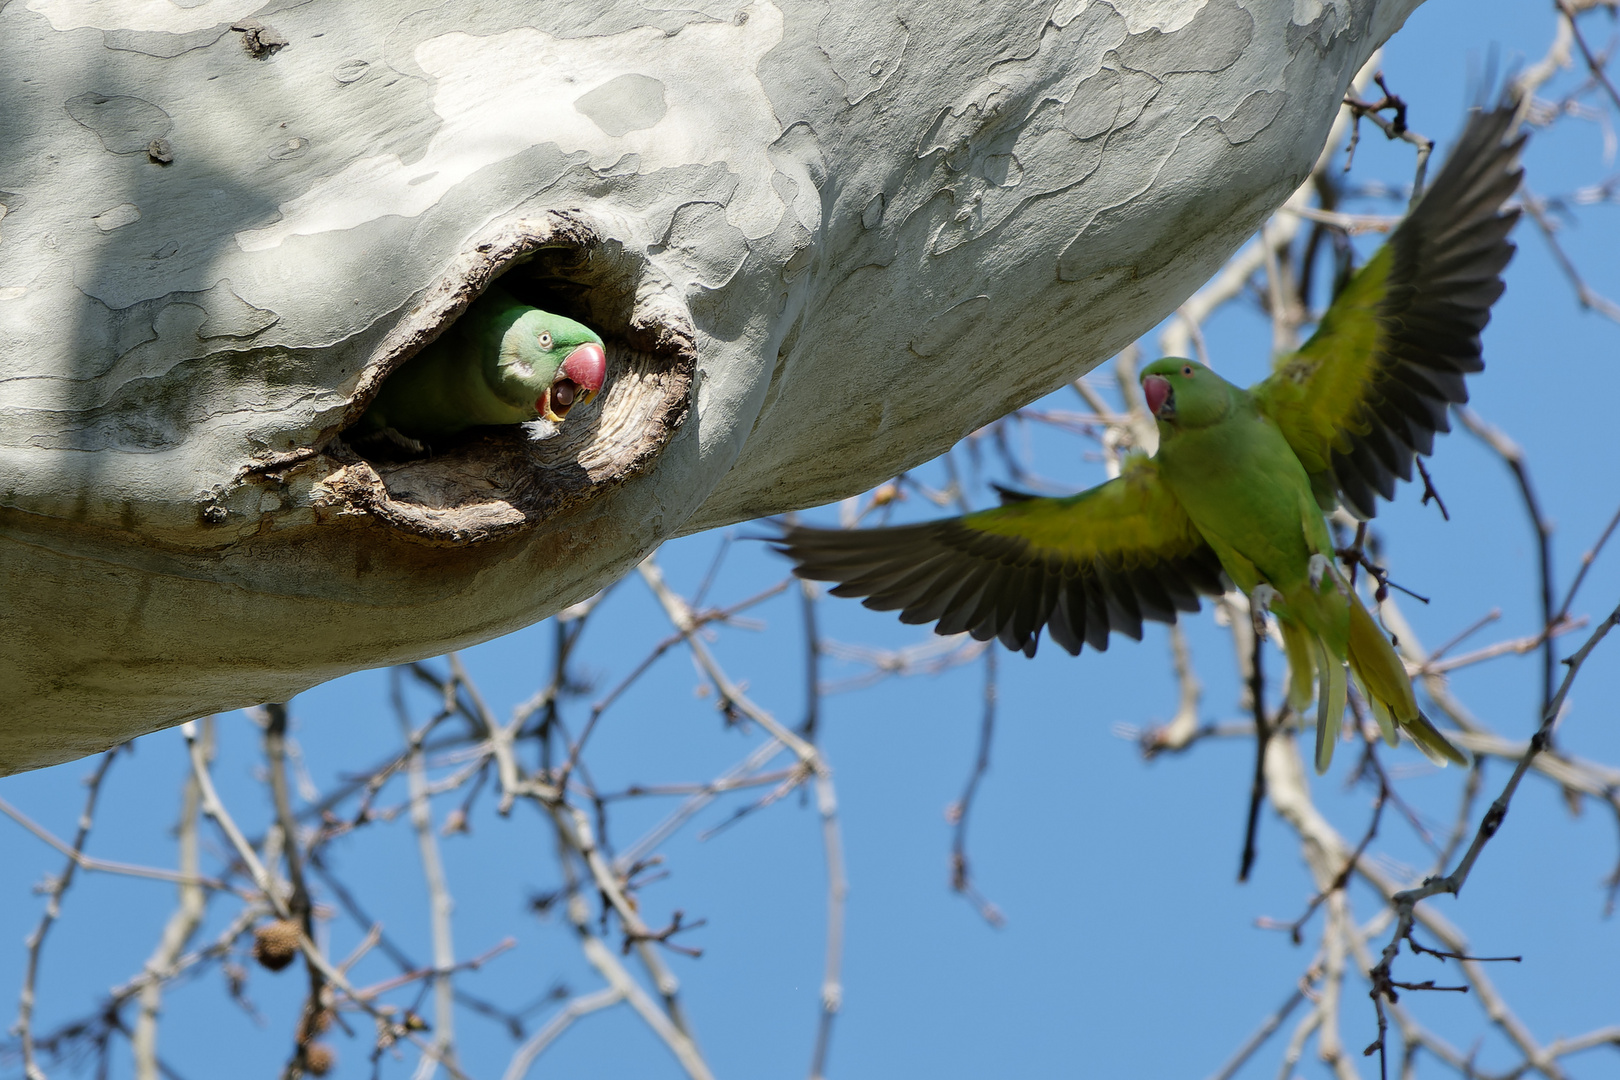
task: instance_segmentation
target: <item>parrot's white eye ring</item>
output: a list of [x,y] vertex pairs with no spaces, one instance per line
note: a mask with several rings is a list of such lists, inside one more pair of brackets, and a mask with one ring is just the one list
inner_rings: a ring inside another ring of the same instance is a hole
[[538,343],[541,348],[548,350],[553,349],[553,340],[552,335],[548,332],[541,332],[538,336]]

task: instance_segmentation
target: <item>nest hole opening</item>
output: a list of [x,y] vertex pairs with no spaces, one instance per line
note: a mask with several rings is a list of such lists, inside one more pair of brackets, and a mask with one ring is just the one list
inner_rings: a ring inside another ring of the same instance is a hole
[[[578,214],[552,213],[545,218],[515,223],[472,245],[373,353],[327,454],[343,466],[325,485],[340,509],[363,510],[388,525],[431,540],[464,543],[510,533],[547,520],[645,469],[684,419],[696,360],[691,320],[668,301],[671,292],[642,255],[601,234]],[[576,320],[597,332],[605,342],[606,378],[600,394],[570,410],[561,425],[548,421],[473,428],[425,443],[419,452],[358,436],[357,423],[389,377],[469,311],[496,285],[522,303]]]

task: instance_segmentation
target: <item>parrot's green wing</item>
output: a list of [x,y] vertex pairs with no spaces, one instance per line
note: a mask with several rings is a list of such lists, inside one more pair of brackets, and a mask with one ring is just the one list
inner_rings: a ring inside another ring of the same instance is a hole
[[939,634],[969,633],[979,640],[997,638],[1008,647],[1033,656],[1043,625],[1063,648],[1076,655],[1085,643],[1106,650],[1110,629],[1140,640],[1143,618],[1174,623],[1177,611],[1199,611],[1198,594],[1220,595],[1226,587],[1218,559],[1160,478],[1156,462],[1133,456],[1118,478],[1068,498],[1021,498],[991,510],[918,525],[850,530],[789,527],[777,547],[797,562],[793,572],[803,578],[838,582],[834,595],[866,597],[865,606],[880,610],[899,610],[902,622],[935,623]]
[[1464,375],[1482,370],[1480,334],[1503,287],[1500,276],[1515,248],[1506,238],[1520,213],[1503,208],[1522,178],[1516,159],[1525,136],[1509,139],[1515,109],[1507,105],[1473,114],[1435,182],[1375,256],[1350,280],[1301,350],[1280,358],[1273,374],[1250,389],[1261,411],[1276,422],[1309,474],[1319,500],[1329,509],[1334,493],[1349,511],[1366,520],[1376,513],[1374,492],[1392,500],[1397,476],[1410,481],[1413,454],[1431,454],[1435,432],[1448,432],[1447,406],[1468,400]]

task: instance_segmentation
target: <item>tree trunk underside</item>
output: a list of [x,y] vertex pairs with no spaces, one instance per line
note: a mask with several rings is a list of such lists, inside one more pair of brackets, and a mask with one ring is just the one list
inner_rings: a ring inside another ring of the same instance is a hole
[[[997,0],[951,12],[943,5],[707,2],[667,12],[620,0],[483,5],[202,0],[0,0],[0,628],[0,773],[62,761],[201,714],[285,697],[344,672],[432,655],[521,628],[591,594],[673,535],[842,498],[939,454],[966,433],[1080,375],[1171,313],[1308,175],[1350,79],[1417,0],[1060,0],[1043,8]],[[586,320],[609,342],[609,389],[557,430],[490,429],[422,462],[372,461],[342,438],[379,384],[498,278],[520,296]]]

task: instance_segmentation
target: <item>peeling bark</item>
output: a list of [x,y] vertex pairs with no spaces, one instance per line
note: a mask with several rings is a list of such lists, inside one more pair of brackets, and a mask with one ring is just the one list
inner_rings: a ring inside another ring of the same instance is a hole
[[[841,497],[933,456],[976,427],[1074,377],[1144,331],[1189,294],[1307,176],[1349,79],[1417,0],[1071,0],[978,4],[960,19],[937,5],[707,2],[669,11],[629,3],[453,5],[137,0],[0,0],[0,621],[0,772],[57,762],[199,714],[284,697],[345,671],[430,655],[521,627],[591,593],[671,535]],[[424,462],[365,461],[342,438],[385,377],[495,280],[593,324],[610,344],[610,389],[556,432],[483,431]]]

